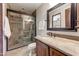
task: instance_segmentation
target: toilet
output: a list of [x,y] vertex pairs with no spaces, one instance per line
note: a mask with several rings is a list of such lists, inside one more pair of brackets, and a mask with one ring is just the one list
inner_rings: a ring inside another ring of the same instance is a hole
[[36,43],[35,42],[28,45],[29,55],[30,56],[32,56],[32,54],[36,47]]

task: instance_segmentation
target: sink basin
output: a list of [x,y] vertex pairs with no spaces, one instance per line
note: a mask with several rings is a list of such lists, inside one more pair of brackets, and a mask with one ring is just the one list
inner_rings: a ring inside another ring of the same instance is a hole
[[48,39],[46,40],[50,39],[54,39],[54,37],[47,36],[43,36],[40,38],[44,39]]
[[54,37],[46,36],[37,36],[37,38],[44,39],[48,39],[46,40],[50,39],[54,39]]

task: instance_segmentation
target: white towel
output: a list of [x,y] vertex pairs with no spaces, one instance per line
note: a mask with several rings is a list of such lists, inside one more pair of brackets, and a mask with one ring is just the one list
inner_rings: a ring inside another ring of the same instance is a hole
[[9,19],[6,17],[5,16],[4,23],[4,35],[9,39],[11,35],[11,31],[10,28]]

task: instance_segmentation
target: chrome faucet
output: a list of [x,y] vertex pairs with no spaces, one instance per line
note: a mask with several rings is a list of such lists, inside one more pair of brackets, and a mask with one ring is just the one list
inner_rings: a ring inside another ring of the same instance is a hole
[[47,35],[52,37],[52,36],[56,37],[55,33],[48,32]]

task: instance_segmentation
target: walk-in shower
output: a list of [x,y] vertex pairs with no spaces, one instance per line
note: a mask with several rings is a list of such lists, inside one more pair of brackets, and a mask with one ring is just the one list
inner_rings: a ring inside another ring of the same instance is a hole
[[7,49],[9,50],[13,49],[27,45],[31,43],[32,41],[33,43],[33,38],[35,35],[35,20],[33,16],[31,16],[23,14],[20,13],[12,10],[7,10],[7,15],[9,19],[10,27],[11,31],[11,35],[10,39],[7,40]]

